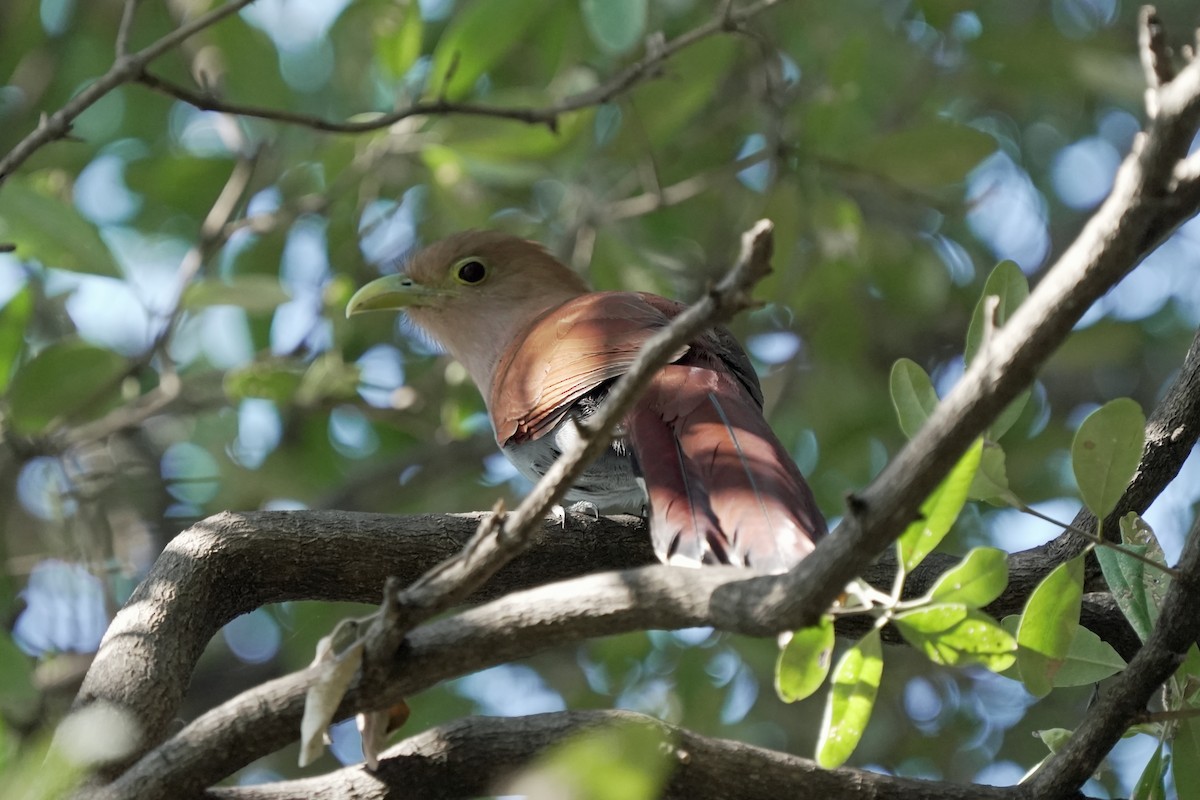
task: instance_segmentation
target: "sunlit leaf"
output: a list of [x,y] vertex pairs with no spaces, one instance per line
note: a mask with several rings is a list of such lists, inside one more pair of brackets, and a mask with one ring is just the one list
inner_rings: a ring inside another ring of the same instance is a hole
[[645,31],[647,14],[647,0],[581,0],[581,9],[586,27],[594,43],[603,51],[610,54],[618,55],[629,50],[640,41]]
[[982,439],[978,439],[965,453],[947,476],[922,504],[920,510],[921,518],[911,523],[897,541],[899,558],[906,571],[910,571],[935,549],[952,527],[967,499],[967,495],[980,461],[982,449]]
[[782,647],[777,661],[775,679],[777,693],[784,702],[793,702],[807,698],[821,686],[830,669],[834,637],[833,617],[825,614],[817,624],[794,632],[788,642]]
[[898,613],[893,623],[908,642],[935,663],[947,666],[981,665],[995,672],[1001,672],[1015,663],[1017,642],[993,620],[985,614],[961,603],[941,603]]
[[998,263],[986,279],[981,296],[974,309],[968,329],[964,352],[964,360],[969,366],[981,347],[988,322],[986,317],[988,297],[995,296],[998,300],[993,320],[997,327],[1003,326],[1015,310],[1029,295],[1028,280],[1017,264],[1009,259]]
[[254,362],[242,368],[231,370],[226,374],[223,385],[226,395],[235,401],[250,398],[269,399],[282,406],[291,403],[303,380],[304,372],[292,362]]
[[129,369],[127,360],[115,352],[75,339],[64,339],[49,345],[16,372],[10,384],[8,398],[11,424],[21,433],[31,434],[43,431],[53,420],[96,416],[103,412],[118,394],[119,382]]
[[873,629],[843,654],[834,670],[816,750],[816,757],[820,766],[829,769],[836,768],[847,760],[859,743],[872,712],[882,675],[883,657],[879,629]]
[[303,375],[294,397],[294,402],[301,406],[312,406],[329,399],[340,400],[356,398],[361,377],[361,368],[356,364],[348,364],[342,358],[341,353],[330,351],[315,359]]
[[1071,450],[1073,469],[1084,504],[1101,520],[1112,511],[1135,473],[1141,457],[1145,433],[1145,418],[1139,405],[1129,398],[1120,398],[1109,402],[1088,416],[1077,431]]
[[414,0],[399,8],[400,17],[399,21],[389,18],[386,26],[380,25],[376,31],[375,46],[378,64],[386,70],[392,78],[401,78],[405,76],[421,54],[424,29],[424,24],[418,3]]
[[19,176],[10,176],[0,189],[0,241],[16,244],[15,255],[20,259],[37,261],[48,267],[119,278],[121,272],[108,247],[100,237],[96,228],[79,213],[75,206]]
[[1054,678],[1065,662],[1077,629],[1082,601],[1083,575],[1083,556],[1081,555],[1057,566],[1033,591],[1022,614],[1017,633],[1017,640],[1019,645],[1018,660],[1021,678],[1030,692],[1039,697],[1048,693],[1053,685]]
[[540,756],[530,765],[500,787],[499,794],[536,798],[565,797],[592,800],[653,800],[659,797],[675,763],[671,756],[673,748],[664,728],[652,723],[628,722],[584,731],[555,746]]
[[278,278],[268,275],[246,275],[236,277],[228,281],[212,280],[197,281],[189,285],[184,292],[182,303],[185,308],[192,310],[218,305],[230,305],[239,307],[251,312],[265,313],[273,310],[289,299]]
[[1035,735],[1047,746],[1051,753],[1057,753],[1073,734],[1074,730],[1062,728],[1052,728],[1035,731]]
[[916,434],[937,406],[938,398],[929,376],[921,366],[908,358],[901,358],[895,362],[892,369],[889,383],[892,402],[897,414],[901,429],[910,439]]
[[1007,584],[1008,578],[1007,554],[998,549],[989,547],[977,547],[968,552],[961,562],[940,577],[929,592],[930,599],[940,603],[961,603],[971,608],[981,608],[999,596]]
[[510,52],[526,41],[526,32],[537,25],[547,4],[546,0],[507,0],[507,2],[472,2],[455,15],[434,49],[430,87],[436,94],[443,95],[449,100],[460,100],[469,95],[479,77],[494,67]]

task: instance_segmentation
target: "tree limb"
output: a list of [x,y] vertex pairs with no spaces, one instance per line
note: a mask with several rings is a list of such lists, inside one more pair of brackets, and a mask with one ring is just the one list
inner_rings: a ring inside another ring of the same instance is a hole
[[514,718],[468,717],[415,735],[386,751],[377,771],[371,772],[354,765],[319,777],[254,786],[209,789],[204,796],[216,800],[298,800],[315,797],[351,797],[367,800],[407,797],[418,786],[422,797],[436,800],[506,793],[505,779],[536,756],[572,737],[616,725],[650,725],[670,744],[665,756],[675,764],[661,796],[665,800],[717,800],[734,797],[744,800],[825,800],[829,797],[850,800],[1011,800],[1019,794],[1011,788],[961,785],[893,776],[859,769],[823,770],[811,760],[731,740],[704,736],[641,714],[625,711],[571,711]]

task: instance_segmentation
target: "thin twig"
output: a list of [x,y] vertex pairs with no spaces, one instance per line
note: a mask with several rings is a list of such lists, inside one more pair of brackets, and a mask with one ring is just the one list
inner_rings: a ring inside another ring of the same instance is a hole
[[677,53],[707,38],[725,33],[776,4],[781,0],[760,0],[743,8],[719,13],[707,22],[659,46],[649,49],[646,55],[598,86],[569,96],[556,103],[541,107],[527,106],[508,107],[477,103],[449,101],[439,93],[435,100],[418,102],[366,119],[360,113],[354,120],[335,120],[286,110],[226,101],[203,92],[198,92],[144,71],[136,77],[144,85],[201,109],[298,125],[325,132],[354,134],[384,129],[404,119],[415,116],[442,115],[484,116],[546,126],[555,131],[560,116],[570,112],[605,104],[642,82],[657,76],[660,65]]
[[1086,539],[1094,545],[1105,547],[1121,553],[1144,564],[1148,565],[1174,579],[1179,579],[1178,571],[1166,565],[1130,549],[1120,544],[1103,538],[1095,533],[1055,519],[1022,503],[1017,506],[1018,510],[1069,531]]
[[0,185],[37,150],[50,142],[67,137],[76,118],[113,89],[138,77],[148,64],[192,36],[248,6],[255,0],[231,0],[226,4],[207,13],[167,34],[144,49],[131,55],[118,56],[108,71],[86,87],[54,113],[43,116],[37,128],[15,145],[0,161]]
[[115,53],[117,60],[127,56],[129,52],[129,42],[137,8],[142,0],[125,0],[123,7],[115,44]]

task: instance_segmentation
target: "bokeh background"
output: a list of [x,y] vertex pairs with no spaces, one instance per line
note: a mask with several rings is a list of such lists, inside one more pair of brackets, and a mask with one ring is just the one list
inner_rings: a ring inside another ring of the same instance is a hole
[[[961,375],[964,334],[984,278],[999,259],[1013,259],[1035,283],[1105,196],[1143,118],[1133,5],[1112,0],[976,3],[947,0],[850,0],[838,3],[780,2],[735,33],[704,39],[610,102],[561,116],[557,129],[461,114],[420,116],[351,136],[206,111],[137,83],[115,89],[79,118],[70,139],[45,145],[0,188],[0,262],[0,711],[6,748],[45,731],[65,708],[108,621],[171,536],[218,510],[332,508],[403,513],[484,509],[527,488],[495,450],[481,400],[464,372],[388,314],[344,320],[343,307],[354,287],[395,268],[410,249],[465,227],[497,227],[541,240],[599,288],[645,290],[690,300],[732,260],[740,232],[763,215],[776,221],[776,272],[758,290],[766,305],[733,323],[763,378],[770,420],[809,478],[826,515],[837,518],[844,493],[865,485],[904,442],[887,395],[887,372],[899,356],[922,363],[942,393]],[[152,64],[155,76],[225,100],[338,120],[363,119],[422,98],[542,107],[599,84],[642,55],[659,30],[669,39],[709,21],[719,3],[702,0],[260,0]],[[775,644],[700,630],[616,636],[461,678],[414,698],[409,733],[468,713],[521,714],[566,708],[619,707],[650,712],[701,732],[811,754],[822,698],[786,707],[770,687]],[[1004,438],[1013,490],[1044,513],[1068,521],[1079,506],[1066,450],[1075,426],[1102,401],[1128,395],[1150,410],[1200,323],[1200,222],[1184,227],[1090,311],[1043,373],[1017,426]],[[1075,724],[1091,689],[1061,690],[1038,702],[1016,683],[982,671],[946,671],[893,647],[874,719],[852,763],[910,776],[1011,784],[1046,753],[1032,731]],[[9,0],[0,6],[0,154],[111,65],[122,4],[114,0]],[[232,622],[209,647],[192,686],[188,714],[311,660],[316,640],[352,608],[318,602],[264,608]],[[971,506],[945,547],[956,553],[985,542],[1013,551],[1053,538],[1054,527],[1007,510]],[[1200,469],[1193,458],[1147,516],[1173,561],[1200,495]],[[173,0],[140,4],[131,42],[138,49],[214,4]],[[1127,794],[1154,742],[1139,736],[1124,741],[1088,792]],[[1177,45],[1199,21],[1195,2],[1176,0],[1158,7]],[[265,760],[237,777],[245,783],[297,772],[292,750]],[[341,727],[320,771],[359,758],[356,733]]]

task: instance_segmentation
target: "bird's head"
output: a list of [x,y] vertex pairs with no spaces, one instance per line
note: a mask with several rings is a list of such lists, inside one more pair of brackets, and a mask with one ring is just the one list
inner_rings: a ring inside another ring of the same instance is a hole
[[347,316],[373,310],[404,310],[412,321],[465,365],[480,388],[486,392],[494,366],[506,346],[532,321],[548,310],[589,290],[583,280],[537,243],[495,231],[470,231],[452,235],[417,252],[399,273],[378,278],[359,289],[347,304]]

